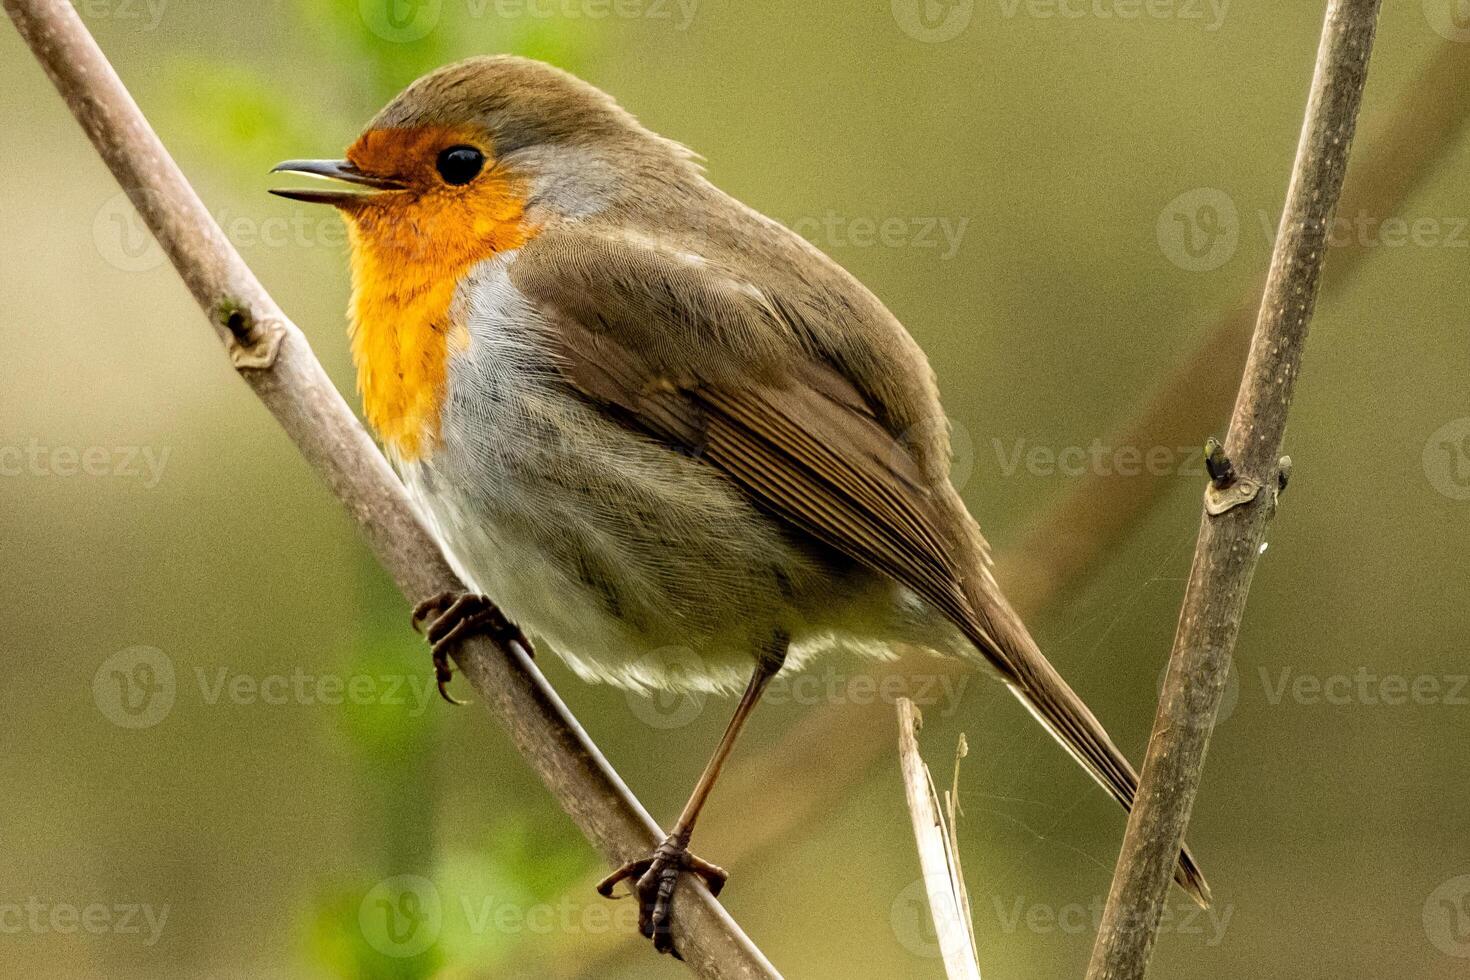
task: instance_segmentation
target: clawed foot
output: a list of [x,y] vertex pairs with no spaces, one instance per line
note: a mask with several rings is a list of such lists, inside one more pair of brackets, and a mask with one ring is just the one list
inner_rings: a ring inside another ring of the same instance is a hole
[[462,593],[449,591],[426,599],[414,608],[411,621],[416,630],[427,623],[424,633],[430,645],[438,689],[442,697],[451,704],[465,704],[448,693],[446,686],[452,678],[453,670],[448,657],[449,650],[465,636],[475,632],[482,632],[504,642],[515,641],[534,657],[534,651],[529,641],[486,596],[473,593]]
[[639,927],[643,937],[652,939],[656,950],[683,959],[674,948],[670,927],[672,900],[679,875],[686,872],[697,875],[704,880],[712,895],[718,895],[729,877],[724,870],[699,858],[687,850],[688,836],[671,835],[649,857],[625,864],[598,884],[597,892],[604,897],[612,899],[614,886],[621,881],[630,879],[630,889],[640,902]]

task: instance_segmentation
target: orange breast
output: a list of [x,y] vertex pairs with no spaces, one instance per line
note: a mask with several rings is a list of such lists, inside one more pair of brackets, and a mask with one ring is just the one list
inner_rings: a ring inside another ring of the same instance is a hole
[[423,458],[438,442],[440,413],[446,392],[447,368],[452,346],[469,342],[462,324],[454,324],[451,308],[457,286],[474,265],[501,252],[521,247],[536,234],[526,219],[522,182],[506,174],[491,173],[465,188],[431,188],[420,193],[391,194],[347,214],[352,257],[351,345],[366,418],[383,442],[406,462]]

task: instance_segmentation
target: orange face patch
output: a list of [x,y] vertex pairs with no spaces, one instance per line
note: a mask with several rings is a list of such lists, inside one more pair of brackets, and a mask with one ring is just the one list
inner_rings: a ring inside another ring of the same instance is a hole
[[[372,194],[344,209],[352,252],[351,342],[366,418],[380,437],[404,460],[418,460],[437,443],[450,345],[465,342],[464,326],[451,323],[450,305],[459,282],[474,265],[501,252],[518,248],[533,238],[536,230],[525,219],[525,180],[498,168],[483,136],[446,126],[367,131],[348,151],[348,159],[361,171],[402,181],[409,189]],[[482,173],[465,185],[449,185],[437,174],[436,161],[441,150],[462,145],[479,147],[488,159]]]

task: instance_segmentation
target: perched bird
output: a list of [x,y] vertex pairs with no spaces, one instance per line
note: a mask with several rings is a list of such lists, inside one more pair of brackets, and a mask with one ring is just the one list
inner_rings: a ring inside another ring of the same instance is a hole
[[[948,431],[933,374],[920,348],[874,294],[804,239],[713,187],[688,149],[645,128],[603,91],[538,61],[481,56],[421,77],[378,114],[342,160],[290,160],[274,169],[344,181],[355,188],[273,191],[340,209],[348,224],[352,266],[351,343],[365,413],[450,559],[476,594],[425,602],[441,687],[450,674],[445,648],[467,629],[508,629],[481,592],[585,677],[637,689],[744,691],[729,727],[668,838],[652,855],[618,870],[599,887],[605,895],[624,878],[640,900],[642,933],[670,953],[669,911],[680,872],[697,873],[717,892],[726,874],[688,852],[690,834],[734,740],[771,679],[834,647],[882,657],[900,643],[988,665],[1087,772],[1126,808],[1135,798],[1136,773],[1091,712],[1045,659],[992,577],[986,543],[950,481]],[[1187,849],[1180,854],[1175,880],[1203,905],[1209,891]]]

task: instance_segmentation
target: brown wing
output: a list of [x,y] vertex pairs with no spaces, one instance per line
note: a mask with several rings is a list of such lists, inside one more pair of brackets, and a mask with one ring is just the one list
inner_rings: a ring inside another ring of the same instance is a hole
[[719,467],[767,507],[819,540],[911,588],[953,618],[970,618],[953,559],[954,545],[911,457],[861,403],[855,390],[829,368],[804,362],[787,385],[767,382],[736,388],[650,370],[646,361],[621,343],[569,321],[558,325],[567,375],[585,394],[621,410],[637,427]]
[[[543,275],[530,254],[518,260],[513,279],[553,324],[564,375],[587,396],[618,411],[633,426],[721,469],[768,509],[833,548],[907,586],[955,621],[976,622],[963,588],[953,516],[942,510],[911,452],[883,426],[873,408],[851,381],[802,347],[799,329],[756,292],[718,275],[638,248],[602,254],[601,282],[578,283],[582,275],[594,274],[584,250],[581,265]],[[759,342],[742,346],[736,339],[757,337]]]
[[[620,414],[630,426],[717,466],[762,505],[825,544],[908,587],[949,618],[993,664],[1034,714],[1125,809],[1132,807],[1137,775],[1087,707],[1050,665],[987,575],[978,545],[964,540],[964,519],[929,480],[902,440],[885,425],[885,414],[836,365],[786,304],[697,264],[629,245],[584,238],[528,248],[512,268],[512,280],[547,320],[564,376],[586,396]],[[1175,877],[1202,904],[1208,904],[1208,889],[1186,849]]]

